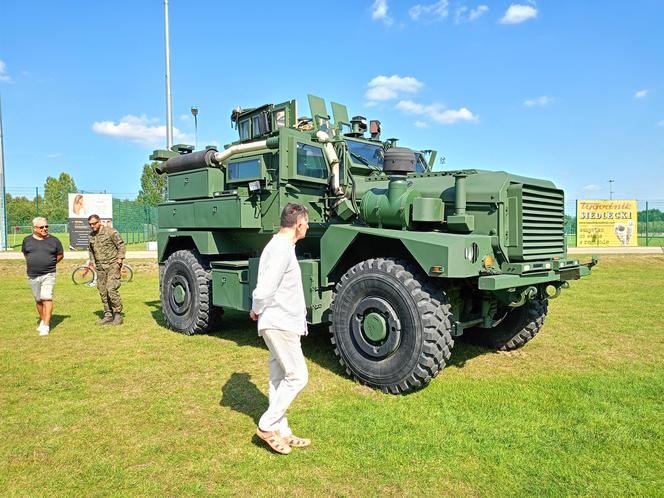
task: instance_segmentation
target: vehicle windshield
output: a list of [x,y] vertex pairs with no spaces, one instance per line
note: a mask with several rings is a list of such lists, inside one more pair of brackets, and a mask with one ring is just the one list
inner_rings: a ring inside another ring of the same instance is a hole
[[353,161],[354,162],[381,169],[383,169],[383,164],[384,150],[382,145],[377,145],[347,140],[348,149]]

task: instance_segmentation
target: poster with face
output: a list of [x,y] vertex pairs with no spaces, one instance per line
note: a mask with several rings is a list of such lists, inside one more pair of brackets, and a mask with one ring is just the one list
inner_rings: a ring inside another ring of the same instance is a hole
[[90,229],[87,218],[93,214],[99,216],[103,226],[113,227],[113,207],[111,194],[92,194],[68,193],[70,249],[85,249],[88,245]]
[[96,214],[102,219],[112,219],[112,194],[92,194],[68,193],[69,214],[69,218],[86,218],[92,214]]

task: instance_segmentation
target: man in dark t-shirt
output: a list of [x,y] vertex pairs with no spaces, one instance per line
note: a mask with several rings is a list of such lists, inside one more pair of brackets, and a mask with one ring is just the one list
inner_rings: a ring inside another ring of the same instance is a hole
[[63,247],[59,239],[48,234],[48,221],[42,217],[36,217],[32,223],[33,234],[24,239],[22,245],[22,251],[26,260],[28,280],[36,302],[36,307],[41,321],[37,329],[40,336],[47,336],[50,331],[50,324],[53,308],[53,291],[55,283],[56,267],[57,263],[63,259],[64,254]]

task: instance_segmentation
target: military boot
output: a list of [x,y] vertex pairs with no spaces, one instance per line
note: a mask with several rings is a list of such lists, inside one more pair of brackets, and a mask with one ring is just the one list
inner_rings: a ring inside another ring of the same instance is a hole
[[123,322],[123,317],[121,313],[115,313],[111,322],[111,325],[121,325]]
[[114,318],[112,314],[105,314],[103,319],[96,321],[96,325],[105,325],[110,324],[113,322]]

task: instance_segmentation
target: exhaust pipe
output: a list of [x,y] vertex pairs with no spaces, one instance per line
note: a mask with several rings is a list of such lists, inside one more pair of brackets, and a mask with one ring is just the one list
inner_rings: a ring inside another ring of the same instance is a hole
[[339,166],[340,162],[332,144],[329,140],[329,135],[320,129],[316,134],[316,136],[323,145],[323,149],[328,162],[331,168],[332,182],[332,191],[336,194],[341,194],[343,193],[340,188],[339,179]]

